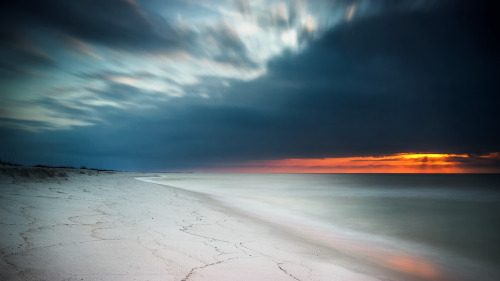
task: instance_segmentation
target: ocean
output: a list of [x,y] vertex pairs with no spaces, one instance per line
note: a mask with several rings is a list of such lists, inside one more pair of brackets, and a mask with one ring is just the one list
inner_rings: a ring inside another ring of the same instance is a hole
[[314,243],[353,257],[361,258],[371,264],[397,272],[401,278],[409,280],[500,280],[500,175],[496,174],[195,174],[165,174],[159,181],[163,184],[204,194],[228,207],[271,224],[277,224]]

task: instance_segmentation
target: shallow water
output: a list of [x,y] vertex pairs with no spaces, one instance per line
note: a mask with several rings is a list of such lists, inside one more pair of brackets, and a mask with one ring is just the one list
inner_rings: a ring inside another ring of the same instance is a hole
[[500,242],[500,175],[477,175],[463,174],[459,175],[385,174],[167,174],[160,180],[164,184],[206,194],[226,205],[272,223],[278,223],[317,243],[355,256],[359,256],[374,264],[406,274],[408,279],[437,280],[500,280]]

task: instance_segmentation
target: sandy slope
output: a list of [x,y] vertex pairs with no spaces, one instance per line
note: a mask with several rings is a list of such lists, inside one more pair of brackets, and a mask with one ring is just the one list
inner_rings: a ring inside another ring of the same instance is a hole
[[0,273],[0,280],[380,280],[342,268],[324,249],[305,244],[268,226],[262,225],[212,204],[199,195],[135,179],[137,177],[152,176],[147,174],[60,169],[0,167]]

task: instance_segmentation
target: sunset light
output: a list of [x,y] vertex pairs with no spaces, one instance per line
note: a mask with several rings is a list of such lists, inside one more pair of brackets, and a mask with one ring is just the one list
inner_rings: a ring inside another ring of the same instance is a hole
[[500,172],[500,168],[494,165],[495,162],[500,160],[500,153],[492,153],[484,155],[450,154],[422,153],[398,153],[398,154],[382,156],[368,156],[329,158],[289,159],[255,161],[238,164],[228,167],[221,168],[220,172],[267,173],[496,173]]

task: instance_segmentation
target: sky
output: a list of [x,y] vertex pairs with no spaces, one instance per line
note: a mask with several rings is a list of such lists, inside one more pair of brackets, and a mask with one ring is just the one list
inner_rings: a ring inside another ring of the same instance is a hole
[[233,0],[54,0],[38,1],[16,0],[1,4],[0,19],[0,159],[25,165],[82,166],[104,169],[143,171],[266,172],[500,172],[500,111],[498,15],[491,1],[445,0],[293,0],[289,1]]

